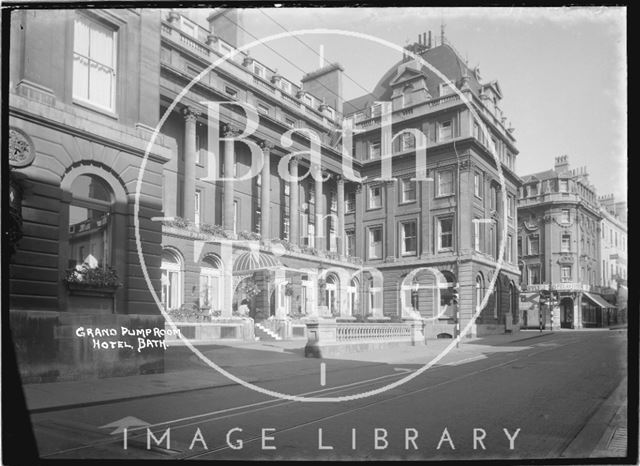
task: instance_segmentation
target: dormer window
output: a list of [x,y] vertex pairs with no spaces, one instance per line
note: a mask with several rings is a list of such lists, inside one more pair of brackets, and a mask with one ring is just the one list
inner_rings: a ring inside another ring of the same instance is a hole
[[305,95],[303,100],[305,104],[311,107],[313,107],[313,99],[311,96],[307,95]]
[[232,47],[225,43],[221,41],[219,41],[219,47],[220,53],[225,54],[232,52]]
[[256,75],[262,77],[260,78],[264,78],[265,76],[265,68],[261,65],[255,62],[254,63],[253,70]]
[[439,88],[439,93],[440,97],[441,97],[448,95],[456,93],[448,83],[440,83]]
[[371,117],[373,118],[381,115],[381,105],[379,102],[371,107]]
[[283,79],[280,79],[279,83],[279,87],[285,92],[290,94],[291,92],[292,86],[291,88],[291,83]]
[[559,191],[562,193],[568,193],[569,191],[568,180],[564,179],[566,180],[560,180],[559,183]]
[[181,27],[182,31],[188,35],[194,38],[196,38],[196,25],[192,22],[188,20],[184,17],[181,17],[182,22]]

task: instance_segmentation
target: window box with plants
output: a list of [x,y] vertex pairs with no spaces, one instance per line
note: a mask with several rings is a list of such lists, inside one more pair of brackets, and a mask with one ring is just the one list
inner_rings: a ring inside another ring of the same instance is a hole
[[90,267],[85,264],[71,269],[67,270],[63,280],[71,294],[89,293],[108,294],[114,294],[117,288],[121,286],[116,271],[112,268],[108,266],[102,266]]
[[75,267],[66,271],[63,281],[69,293],[66,302],[66,310],[71,312],[109,314],[116,312],[116,291],[121,286],[116,271],[112,268],[108,266],[102,266],[95,264],[90,265],[86,263]]

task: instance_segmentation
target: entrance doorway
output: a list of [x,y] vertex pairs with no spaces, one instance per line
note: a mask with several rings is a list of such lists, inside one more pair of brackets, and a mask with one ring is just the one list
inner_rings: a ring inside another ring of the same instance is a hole
[[357,295],[358,283],[355,278],[350,281],[350,285],[347,288],[347,315],[352,316],[357,313]]
[[572,298],[563,298],[560,303],[560,308],[561,328],[573,328],[573,318],[574,320],[573,310],[574,304]]
[[337,313],[337,285],[338,281],[334,274],[329,274],[326,279],[326,289],[325,294],[326,301],[325,301],[329,311],[332,315]]

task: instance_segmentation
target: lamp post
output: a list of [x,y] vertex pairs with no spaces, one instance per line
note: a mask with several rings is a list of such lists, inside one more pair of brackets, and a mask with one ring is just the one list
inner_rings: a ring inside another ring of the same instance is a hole
[[549,307],[550,323],[550,331],[554,330],[553,329],[553,311],[554,307],[558,302],[557,296],[557,292],[553,293],[551,290],[548,303]]
[[456,344],[456,348],[459,348],[460,326],[460,315],[459,311],[460,291],[460,286],[458,281],[453,288],[453,294],[452,301],[455,307],[455,312],[454,316],[455,322],[455,335],[458,340],[457,340]]
[[539,293],[539,300],[538,304],[539,310],[539,332],[542,333],[544,320],[543,306],[547,304],[549,298],[547,290],[541,290]]

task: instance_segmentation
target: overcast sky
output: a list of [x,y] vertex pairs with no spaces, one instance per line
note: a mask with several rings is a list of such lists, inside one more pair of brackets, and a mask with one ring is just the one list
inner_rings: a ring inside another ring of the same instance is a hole
[[[516,130],[514,134],[520,152],[517,164],[517,174],[523,175],[552,168],[555,156],[567,154],[572,167],[586,166],[599,195],[613,193],[620,199],[626,198],[627,145],[626,118],[626,9],[599,7],[595,8],[358,8],[295,9],[277,8],[244,10],[244,27],[258,38],[284,32],[281,26],[290,31],[318,28],[328,28],[364,33],[401,45],[415,41],[419,34],[430,30],[438,37],[444,23],[446,37],[472,66],[479,65],[483,81],[497,79],[503,91],[502,109]],[[303,73],[318,69],[320,44],[328,61],[341,63],[345,67],[344,93],[347,100],[371,91],[383,73],[402,56],[399,52],[365,40],[337,35],[307,35],[298,37],[314,51],[292,37],[272,41],[269,45],[292,63],[262,46],[251,51],[252,55],[297,83]],[[248,34],[247,41],[256,40]]]

